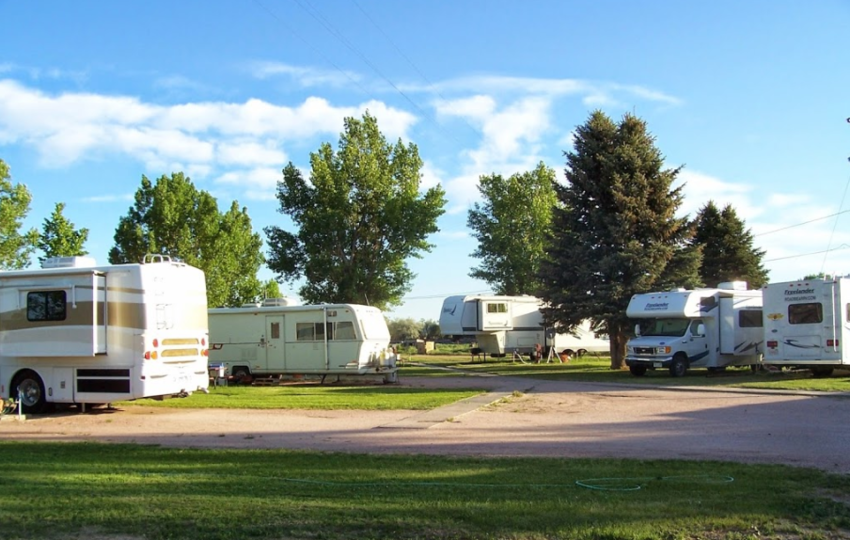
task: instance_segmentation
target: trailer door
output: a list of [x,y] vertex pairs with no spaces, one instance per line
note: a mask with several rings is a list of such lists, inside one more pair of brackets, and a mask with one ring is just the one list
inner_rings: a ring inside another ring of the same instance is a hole
[[284,317],[281,313],[274,315],[268,315],[265,317],[266,335],[266,369],[273,372],[283,371],[285,367],[284,326]]
[[93,337],[94,351],[95,355],[107,353],[107,334],[106,330],[107,318],[107,297],[106,276],[102,274],[93,274],[93,287],[92,299],[93,319],[94,323],[92,327],[94,335]]
[[488,331],[507,330],[512,329],[510,308],[510,304],[504,300],[492,301],[494,300],[481,300],[479,303],[479,320],[481,324],[480,331]]

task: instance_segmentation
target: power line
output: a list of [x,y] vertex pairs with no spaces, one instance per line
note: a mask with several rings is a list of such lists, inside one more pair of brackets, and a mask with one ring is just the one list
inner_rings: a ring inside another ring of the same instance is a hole
[[843,244],[835,248],[831,248],[824,250],[813,252],[801,254],[782,257],[766,260],[762,262],[766,262],[764,263],[797,258],[815,255],[821,254],[828,253],[832,251],[836,251],[850,248],[850,245],[846,244]]
[[473,291],[461,292],[427,295],[419,296],[403,297],[402,299],[403,301],[416,300],[422,300],[438,298],[443,298],[451,296],[455,296],[475,294],[491,294],[494,292],[491,290],[481,290],[477,291]]
[[850,212],[850,209],[844,210],[828,215],[816,218],[806,221],[761,233],[753,235],[755,237],[762,236],[778,232],[808,224],[818,221],[824,220],[833,217]]

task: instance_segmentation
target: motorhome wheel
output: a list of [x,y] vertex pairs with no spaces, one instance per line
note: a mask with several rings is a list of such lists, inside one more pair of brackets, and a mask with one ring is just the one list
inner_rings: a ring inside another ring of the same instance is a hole
[[577,357],[583,357],[587,352],[587,350],[585,349],[579,349],[576,354],[577,354]]
[[23,370],[16,378],[12,385],[12,389],[18,389],[21,396],[21,400],[22,412],[37,414],[45,411],[47,404],[45,394],[44,385],[39,375],[31,370]]
[[669,368],[670,375],[673,377],[680,377],[684,376],[687,370],[687,358],[681,354],[677,354],[673,359]]
[[233,369],[232,374],[234,379],[237,384],[246,384],[250,382],[251,378],[250,372],[248,368],[243,366],[239,366],[234,368]]
[[640,377],[640,376],[644,376],[647,370],[647,367],[643,365],[633,365],[629,367],[629,369],[632,375]]
[[833,374],[834,368],[830,367],[824,367],[818,366],[816,367],[812,367],[811,370],[812,373],[815,378],[823,378],[828,377]]

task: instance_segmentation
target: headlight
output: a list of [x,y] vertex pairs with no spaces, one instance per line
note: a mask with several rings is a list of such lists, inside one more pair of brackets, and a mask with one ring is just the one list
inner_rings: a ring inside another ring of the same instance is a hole
[[671,351],[671,347],[667,346],[661,346],[663,347],[658,347],[655,349],[655,353],[658,354],[669,354]]

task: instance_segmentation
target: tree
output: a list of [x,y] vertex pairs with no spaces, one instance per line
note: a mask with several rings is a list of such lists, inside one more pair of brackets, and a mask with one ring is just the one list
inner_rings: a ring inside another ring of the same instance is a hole
[[477,249],[472,253],[472,257],[481,259],[481,265],[470,272],[469,276],[486,281],[499,295],[537,294],[541,284],[538,275],[541,261],[545,255],[546,241],[551,225],[553,209],[557,203],[555,191],[555,172],[541,162],[534,171],[517,174],[505,179],[500,175],[481,176],[478,189],[485,201],[481,204],[475,203],[468,213],[467,223],[478,243]]
[[263,299],[268,298],[283,298],[283,294],[281,293],[279,285],[277,281],[273,279],[270,279],[262,283],[262,292],[261,292]]
[[24,184],[12,184],[9,166],[0,158],[0,270],[12,270],[26,268],[30,263],[30,257],[33,252],[38,241],[38,231],[34,228],[21,233],[22,222],[30,211],[31,194]]
[[294,234],[274,226],[265,228],[269,246],[269,267],[283,279],[293,281],[303,276],[305,281],[298,294],[307,302],[356,303],[373,305],[383,309],[400,303],[414,276],[404,261],[410,257],[418,257],[433,246],[425,241],[428,235],[438,230],[436,220],[444,212],[445,196],[442,187],[433,187],[420,195],[420,172],[422,165],[416,145],[388,144],[378,128],[377,120],[366,112],[362,120],[347,118],[336,152],[325,142],[316,153],[310,153],[311,170],[309,184],[291,161],[283,170],[283,180],[278,182],[277,193],[281,213],[290,216],[299,231]]
[[389,328],[391,341],[395,343],[410,340],[419,339],[421,336],[422,324],[411,318],[404,318],[402,319],[388,319],[387,323]]
[[74,224],[63,215],[65,203],[56,203],[55,208],[50,217],[44,220],[41,233],[39,237],[38,248],[43,252],[44,256],[39,258],[39,262],[43,263],[45,259],[52,257],[81,256],[89,254],[84,248],[89,232],[88,228],[75,229]]
[[440,328],[439,323],[433,320],[422,320],[421,323],[421,328],[420,335],[425,339],[430,340],[434,340],[440,338],[442,334]]
[[746,281],[752,289],[761,288],[768,280],[768,273],[761,264],[765,252],[753,247],[753,236],[749,229],[745,229],[744,221],[739,218],[731,205],[727,205],[720,211],[713,201],[709,201],[698,213],[695,219],[696,231],[694,241],[703,247],[703,257],[700,273],[701,280],[709,287],[716,287],[719,283],[739,280]]
[[548,256],[540,268],[544,288],[541,296],[548,306],[542,310],[547,321],[562,330],[572,330],[583,320],[591,319],[595,331],[609,334],[612,370],[623,368],[629,322],[625,311],[632,295],[673,286],[693,287],[700,285],[698,271],[701,254],[700,247],[691,242],[693,231],[686,218],[677,218],[675,214],[682,201],[681,187],[670,189],[680,169],[663,169],[663,157],[643,121],[629,113],[617,124],[599,110],[591,114],[587,122],[577,128],[573,151],[567,152],[566,185],[556,185],[556,191],[561,205],[554,209],[552,234]]
[[261,284],[256,275],[264,260],[260,235],[252,232],[251,221],[245,208],[240,208],[235,200],[225,214],[219,211],[216,199],[207,192],[197,190],[189,178],[180,173],[174,173],[169,177],[164,175],[153,184],[144,175],[135,196],[135,203],[120,221],[114,237],[115,245],[109,252],[109,261],[114,264],[140,261],[149,253],[171,256],[205,271],[209,307],[236,306],[253,301],[261,295]]

